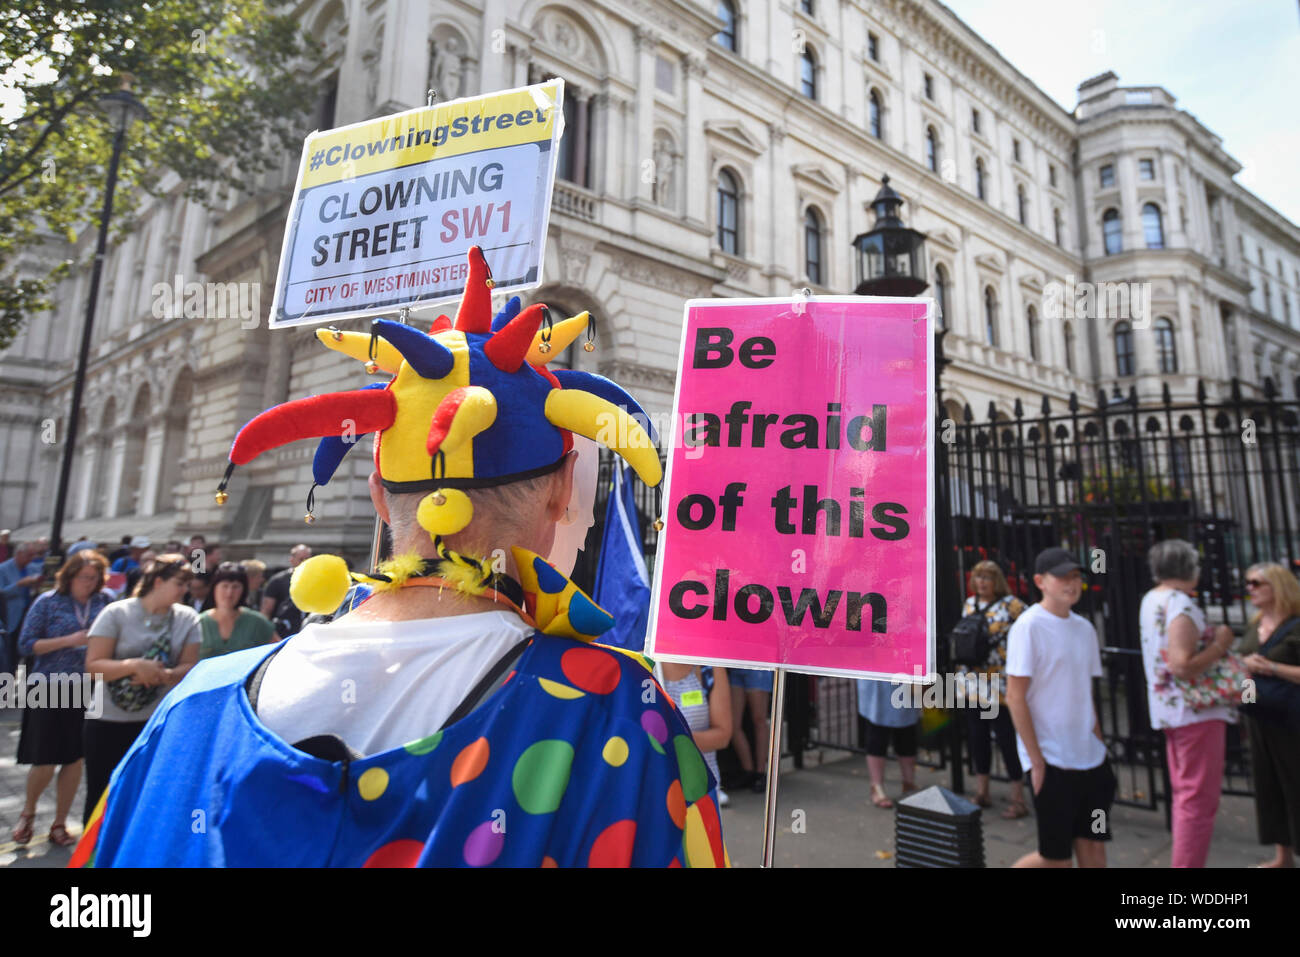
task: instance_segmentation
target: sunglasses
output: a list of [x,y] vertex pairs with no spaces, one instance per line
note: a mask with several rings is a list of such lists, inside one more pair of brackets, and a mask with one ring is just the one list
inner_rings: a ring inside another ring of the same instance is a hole
[[1257,588],[1266,586],[1269,584],[1266,580],[1256,579],[1247,579],[1245,582],[1245,586],[1249,589]]

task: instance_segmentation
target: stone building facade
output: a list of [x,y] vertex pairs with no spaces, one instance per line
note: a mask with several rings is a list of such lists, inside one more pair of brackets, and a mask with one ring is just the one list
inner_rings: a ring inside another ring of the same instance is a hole
[[[542,285],[529,298],[599,318],[598,350],[569,360],[625,383],[656,414],[670,410],[683,302],[691,297],[849,293],[858,283],[851,241],[873,225],[868,205],[886,174],[905,200],[904,220],[927,235],[927,270],[945,327],[947,411],[1038,408],[1045,394],[1060,408],[1074,391],[1087,408],[1102,388],[1192,396],[1200,379],[1215,397],[1238,375],[1249,391],[1271,375],[1294,398],[1300,350],[1300,229],[1232,180],[1240,167],[1218,139],[1159,87],[1124,88],[1112,73],[1082,83],[1075,113],[1065,112],[942,4],[928,0],[457,0],[313,0],[301,7],[302,22],[326,47],[316,125],[337,126],[420,105],[430,87],[446,98],[517,86],[555,74],[566,78],[566,125]],[[255,413],[286,398],[359,385],[356,363],[318,347],[311,330],[265,328],[297,156],[286,156],[280,170],[209,210],[177,198],[146,207],[139,228],[112,249],[105,270],[65,530],[98,538],[143,531],[158,539],[199,531],[228,545],[228,554],[280,561],[296,540],[363,556],[372,535],[365,456],[355,455],[317,497],[318,524],[303,525],[312,443],[276,450],[236,473],[229,504],[219,511],[211,500],[236,429]],[[89,230],[72,253],[82,264],[58,291],[54,312],[35,318],[0,360],[0,522],[36,533],[50,517],[94,239]],[[1074,293],[1090,282],[1101,292],[1135,289],[1130,300],[1076,314]],[[182,288],[193,282],[238,284],[221,288],[203,310],[186,310]]]

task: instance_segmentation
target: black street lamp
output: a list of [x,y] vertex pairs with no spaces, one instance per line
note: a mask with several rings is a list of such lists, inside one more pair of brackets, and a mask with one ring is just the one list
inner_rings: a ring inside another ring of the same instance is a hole
[[[877,221],[871,230],[858,236],[853,242],[857,255],[857,296],[916,297],[928,287],[924,250],[925,234],[904,225],[898,213],[904,201],[889,184],[889,176],[884,175],[880,190],[872,202]],[[942,673],[949,665],[946,637],[956,623],[963,591],[960,583],[948,490],[948,449],[944,442],[936,441],[933,497],[936,558],[936,665]],[[943,354],[943,340],[947,331],[940,326],[935,329],[934,363],[936,438],[944,415],[941,381],[942,372],[948,361]],[[951,764],[951,788],[959,794],[964,790],[960,722],[952,722],[947,733]]]
[[927,288],[924,249],[925,235],[903,225],[897,211],[904,201],[889,185],[889,175],[884,175],[880,190],[871,204],[876,214],[876,223],[870,231],[859,235],[853,242],[857,255],[857,295],[892,296],[909,297],[918,295]]
[[99,288],[105,255],[108,230],[121,154],[129,127],[134,120],[148,116],[145,107],[130,91],[130,76],[123,78],[122,88],[99,99],[98,104],[107,115],[115,131],[104,196],[79,355],[76,370],[50,536],[50,549],[45,562],[45,578],[50,581],[62,560],[62,528],[71,469],[76,443],[85,378]]

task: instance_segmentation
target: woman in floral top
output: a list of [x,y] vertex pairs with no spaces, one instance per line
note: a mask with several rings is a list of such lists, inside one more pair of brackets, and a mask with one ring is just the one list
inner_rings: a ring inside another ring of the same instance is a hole
[[[112,599],[104,589],[109,562],[97,551],[81,550],[69,556],[56,575],[56,588],[39,596],[28,611],[19,638],[19,654],[35,656],[29,675],[29,705],[23,709],[16,763],[32,765],[27,777],[25,805],[11,837],[20,846],[31,841],[37,802],[57,772],[55,820],[49,832],[49,841],[62,847],[76,842],[64,825],[82,778],[84,700],[62,701],[62,688],[79,698],[86,685],[83,680],[89,626]],[[45,700],[35,707],[33,687],[44,685]],[[68,679],[75,679],[79,686],[74,689]]]
[[[1230,629],[1222,624],[1208,636],[1204,612],[1189,598],[1200,578],[1199,558],[1194,546],[1184,540],[1172,539],[1154,545],[1147,556],[1151,574],[1158,584],[1143,597],[1140,609],[1141,644],[1148,687],[1148,705],[1151,726],[1165,735],[1172,799],[1172,867],[1205,867],[1220,797],[1225,756],[1226,724],[1237,720],[1234,710],[1220,706],[1196,711],[1185,699],[1175,679],[1191,680],[1200,676],[1226,654],[1234,639]],[[1202,636],[1212,639],[1202,644]]]
[[963,709],[966,716],[968,739],[977,781],[975,801],[981,807],[991,807],[989,792],[992,755],[991,734],[995,734],[1012,786],[1010,805],[1002,816],[1009,820],[1028,815],[1023,793],[1023,773],[1017,752],[1016,737],[1009,710],[1005,708],[1007,637],[1011,625],[1025,609],[1024,602],[1010,594],[1004,574],[994,561],[981,561],[971,571],[970,582],[975,594],[967,598],[963,611],[963,617],[982,610],[988,624],[989,654],[985,668],[973,669],[961,664],[956,667],[957,674],[965,675],[968,702],[978,702],[978,707],[970,705]]

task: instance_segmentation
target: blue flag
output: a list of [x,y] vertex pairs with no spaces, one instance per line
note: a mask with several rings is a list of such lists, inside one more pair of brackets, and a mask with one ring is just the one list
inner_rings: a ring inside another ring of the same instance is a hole
[[600,642],[640,652],[644,647],[650,600],[650,581],[642,550],[640,526],[627,466],[613,469],[614,487],[609,496],[593,596],[595,602],[612,615],[615,621],[614,627],[600,636]]

